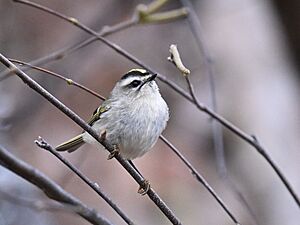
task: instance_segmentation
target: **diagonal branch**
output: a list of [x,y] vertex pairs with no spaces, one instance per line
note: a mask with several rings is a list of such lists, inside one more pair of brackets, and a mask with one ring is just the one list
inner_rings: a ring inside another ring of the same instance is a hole
[[[197,108],[202,111],[213,117],[215,119],[219,121],[219,122],[230,130],[237,135],[256,149],[270,165],[281,180],[293,198],[299,208],[300,208],[300,200],[296,193],[287,179],[280,169],[276,164],[271,157],[266,151],[264,147],[258,142],[257,138],[253,135],[251,136],[247,134],[238,128],[233,125],[228,121],[223,118],[201,103],[195,97],[195,103]],[[187,79],[188,85],[191,92],[192,94],[193,92],[193,86],[189,80],[187,77]]]
[[58,212],[62,212],[73,213],[79,210],[79,208],[78,207],[74,207],[68,204],[56,203],[58,202],[51,201],[33,200],[19,196],[17,196],[14,194],[0,190],[0,196],[1,200],[8,202],[12,204],[32,209],[38,211]]
[[224,118],[203,104],[199,102],[195,102],[191,96],[185,91],[175,83],[169,80],[164,76],[156,72],[148,66],[131,54],[122,49],[121,47],[110,41],[106,39],[93,30],[79,22],[77,19],[70,17],[64,15],[48,8],[32,2],[23,0],[15,0],[15,1],[41,10],[56,16],[76,26],[97,38],[108,46],[115,50],[115,51],[129,60],[142,67],[149,71],[149,72],[158,74],[158,79],[159,79],[185,98],[192,103],[201,111],[207,114],[216,120],[232,132],[252,146],[256,149],[269,164],[278,176],[285,186],[295,201],[300,209],[300,200],[296,193],[287,179],[276,164],[271,157],[266,151],[264,147],[252,136],[246,133]]
[[114,203],[113,203],[111,199],[102,192],[98,184],[91,181],[66,159],[61,155],[51,146],[45,141],[42,138],[38,137],[40,138],[34,142],[40,147],[48,151],[52,154],[57,158],[69,168],[81,179],[91,188],[102,198],[114,209],[114,211],[118,213],[123,219],[126,223],[132,225],[134,224],[125,213],[123,213],[121,209]]
[[[206,70],[206,74],[208,77],[210,90],[211,106],[214,112],[218,113],[217,101],[215,80],[216,76],[211,55],[207,47],[202,30],[202,27],[199,18],[196,13],[192,4],[189,0],[180,0],[182,5],[189,9],[189,14],[187,18],[191,31],[196,42],[198,48],[203,57],[204,66]],[[212,134],[215,154],[217,166],[217,171],[219,175],[225,182],[230,188],[240,201],[246,208],[249,213],[255,224],[258,224],[256,216],[250,206],[241,192],[237,188],[229,177],[225,157],[225,153],[223,135],[223,131],[221,126],[214,118],[211,122],[212,128]],[[193,91],[189,78],[186,77],[189,88],[191,95],[194,99],[194,101],[198,101]]]
[[[163,136],[161,135],[160,137],[163,141],[178,157],[191,171],[194,176],[200,183],[204,185],[207,190],[209,191],[218,202],[228,215],[232,218],[235,223],[237,221],[233,215],[227,207],[221,198],[215,192],[200,174],[191,164],[180,152],[172,143]],[[52,150],[52,147],[47,144],[43,145],[39,143],[39,146],[48,150],[65,164],[72,170],[76,169],[74,171],[77,175],[77,169],[72,167],[75,167],[69,164],[62,156],[55,151]],[[37,69],[50,75],[53,75],[53,72],[39,67],[33,66],[27,63],[17,60],[12,60],[10,61],[19,62],[25,64],[29,66],[34,69]],[[86,91],[103,100],[101,96],[88,88],[80,84],[79,85],[78,87]],[[66,78],[58,73],[60,79],[65,80],[66,80]],[[86,182],[89,183],[89,181]],[[84,177],[83,180],[85,179]]]
[[88,221],[93,224],[104,225],[111,225],[112,223],[108,221],[93,209],[85,205],[79,200],[75,197],[63,189],[53,181],[45,175],[38,170],[21,160],[16,157],[0,145],[0,165],[6,168],[25,179],[42,190],[49,198],[61,203],[67,207],[65,208],[72,210],[72,211]]
[[[207,74],[209,82],[210,91],[211,105],[213,111],[217,113],[217,100],[215,86],[215,74],[213,65],[212,60],[206,45],[205,46],[204,38],[202,34],[202,28],[199,20],[196,14],[193,6],[189,0],[180,0],[182,5],[189,9],[189,14],[187,18],[191,31],[195,39],[197,45],[203,57],[203,61]],[[212,120],[212,126],[214,146],[217,164],[217,168],[218,172],[221,177],[227,177],[227,168],[224,153],[223,133],[221,126],[214,120]]]
[[[49,62],[57,60],[60,60],[64,58],[70,54],[80,49],[85,47],[94,42],[98,40],[98,38],[94,36],[81,41],[67,47],[60,49],[45,56],[29,62],[30,65],[25,65],[20,68],[24,71],[27,71],[30,67],[35,66],[43,65]],[[137,16],[136,13],[129,19],[121,22],[115,25],[111,26],[103,26],[103,28],[99,31],[99,35],[103,36],[107,36],[138,24],[139,21]],[[11,72],[9,71],[5,71],[1,73],[0,74],[0,82],[4,80],[10,76]]]
[[192,165],[180,152],[174,145],[163,136],[161,134],[160,139],[180,158],[180,159],[188,168],[194,176],[209,192],[216,200],[233,221],[234,223],[239,224],[240,224],[237,220],[233,214],[226,205],[223,201],[217,194],[204,178]]
[[[28,85],[32,89],[41,95],[71,119],[100,143],[110,152],[114,151],[114,147],[106,140],[102,140],[92,128],[83,120],[77,115],[58,100],[35,81],[17,67],[5,57],[0,53],[0,61],[22,79],[24,83]],[[157,206],[164,214],[173,224],[182,224],[179,220],[158,195],[154,190],[150,187],[147,193],[148,196]],[[142,176],[138,173],[136,171],[130,164],[127,160],[123,159],[120,155],[115,155],[117,160],[127,171],[141,187],[146,183]]]
[[43,72],[60,79],[64,81],[69,85],[72,85],[77,87],[99,98],[102,100],[105,100],[105,97],[88,88],[69,78],[67,78],[59,74],[52,71],[48,70],[47,69],[32,65],[29,63],[24,62],[19,60],[13,59],[8,59],[12,62],[16,63],[20,65],[25,65],[30,68],[34,69],[38,71]]

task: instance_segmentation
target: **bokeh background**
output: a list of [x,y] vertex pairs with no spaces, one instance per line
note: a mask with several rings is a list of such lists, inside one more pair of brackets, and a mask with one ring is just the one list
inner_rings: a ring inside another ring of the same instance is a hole
[[[300,195],[300,118],[299,95],[299,1],[253,0],[202,0],[191,1],[202,25],[202,33],[213,60],[218,108],[220,114],[248,133],[256,135],[286,176],[296,192]],[[36,146],[33,141],[40,135],[54,146],[80,132],[80,128],[58,110],[29,88],[15,75],[0,82],[0,143],[14,154],[43,172],[74,195],[116,224],[125,224],[108,205],[54,157]],[[272,169],[253,148],[224,128],[225,155],[229,178],[246,199],[258,224],[271,225],[298,225],[300,220],[299,208]],[[165,76],[187,90],[185,81],[172,64],[167,61],[169,44],[177,44],[186,66],[192,70],[191,78],[200,101],[211,106],[211,96],[207,69],[203,63],[204,57],[198,48],[187,21],[183,19],[169,23],[135,26],[109,36],[110,40],[116,43]],[[193,178],[188,170],[162,142],[158,141],[153,150],[142,158],[135,160],[136,165],[164,200],[184,224],[232,224],[228,217],[208,192]],[[255,224],[254,219],[228,183],[218,175],[212,135],[211,119],[164,84],[159,82],[160,89],[170,108],[171,117],[164,135],[172,141],[209,182],[243,224]],[[0,0],[0,52],[9,57],[29,62],[89,37],[86,33],[59,19],[30,7],[4,0]],[[106,161],[108,153],[90,146],[84,146],[79,151],[64,155],[94,181],[138,224],[169,224],[169,222],[147,197],[142,197],[136,193],[138,186],[115,160]],[[45,67],[68,77],[106,96],[123,73],[137,66],[100,42],[95,42],[61,60],[49,63]],[[116,24],[130,18],[137,4],[150,1],[83,0],[49,1],[38,0],[38,2],[65,14],[77,18],[83,23],[96,30],[100,30],[103,26]],[[64,224],[88,224],[83,219],[71,213],[37,211],[8,202],[0,195],[0,225],[41,224],[45,225]],[[27,73],[83,118],[87,120],[101,101],[76,87],[68,86],[60,80],[38,72],[32,71]],[[0,166],[0,191],[35,200],[47,200],[42,191]],[[182,7],[178,1],[171,1],[161,11]],[[1,64],[1,72],[5,69]]]

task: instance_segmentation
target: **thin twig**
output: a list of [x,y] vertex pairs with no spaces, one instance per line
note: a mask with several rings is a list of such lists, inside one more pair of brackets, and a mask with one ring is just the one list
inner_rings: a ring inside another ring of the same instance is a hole
[[[192,4],[189,0],[181,0],[181,4],[189,9],[189,14],[187,18],[191,31],[198,47],[200,52],[202,53],[204,65],[207,72],[207,76],[209,81],[211,105],[213,111],[218,113],[217,100],[215,82],[215,78],[216,76],[213,65],[213,61],[211,55],[203,36],[202,27],[199,18],[196,13]],[[212,121],[212,134],[217,165],[217,171],[219,175],[231,189],[240,201],[246,208],[249,213],[255,224],[257,224],[257,218],[250,206],[241,192],[237,188],[233,181],[229,178],[228,173],[225,157],[225,151],[224,146],[223,133],[221,125],[214,119]]]
[[[172,21],[175,19],[179,19],[188,15],[188,11],[184,8],[182,8],[161,13],[152,14],[157,10],[164,5],[166,1],[155,0],[148,5],[141,4],[137,5],[135,10],[133,14],[130,19],[121,22],[115,25],[111,26],[105,26],[97,33],[103,37],[120,31],[128,28],[138,24],[154,23],[167,22]],[[99,39],[95,36],[82,41],[77,43],[73,45],[59,50],[45,56],[29,62],[30,64],[35,66],[42,65],[50,61],[59,60],[76,51],[90,44]],[[0,82],[8,78],[11,73],[9,71],[5,71],[0,74]],[[27,66],[20,68],[24,71],[27,71],[28,67]],[[25,2],[22,3],[26,4]]]
[[111,208],[113,208],[115,212],[122,217],[124,221],[128,224],[134,224],[126,214],[100,189],[99,184],[93,182],[82,173],[66,159],[60,154],[50,145],[44,140],[40,137],[35,142],[39,147],[44,149],[48,151],[52,154],[70,169],[82,180],[91,188],[102,198],[109,204]]
[[[26,84],[32,89],[41,95],[76,123],[87,132],[100,143],[110,152],[114,151],[114,147],[106,140],[102,140],[99,136],[88,124],[72,111],[63,104],[56,98],[47,91],[40,85],[21,70],[17,67],[5,57],[0,53],[0,60],[5,66],[14,71],[23,81]],[[175,215],[162,200],[151,187],[150,187],[147,193],[149,197],[158,207],[173,224],[182,224],[179,220]],[[116,155],[115,157],[118,161],[127,171],[142,188],[145,183],[145,181],[142,176],[138,173],[136,171],[130,164],[127,160],[123,159],[120,155]]]
[[58,78],[65,81],[68,85],[73,85],[95,96],[101,99],[101,100],[105,100],[105,97],[88,88],[69,78],[67,78],[63,76],[62,75],[52,71],[48,70],[47,69],[36,66],[34,66],[29,63],[24,62],[19,60],[13,59],[8,59],[12,62],[17,63],[21,65],[25,65],[29,67],[30,68],[46,73],[50,75]]
[[81,23],[76,19],[72,17],[69,17],[65,15],[48,8],[39,4],[28,1],[22,0],[14,0],[15,2],[27,5],[43,11],[53,15],[66,21],[72,24],[86,32],[94,36],[98,40],[102,42],[114,50],[118,53],[139,66],[146,69],[147,70],[152,73],[158,75],[158,79],[165,83],[184,97],[188,100],[192,102],[192,100],[188,93],[187,93],[180,87],[175,83],[171,81],[164,76],[160,74],[156,71],[152,69],[137,58],[123,49],[118,45],[106,39],[100,35],[100,34]]
[[44,192],[49,198],[61,203],[66,206],[71,206],[69,209],[74,211],[77,214],[88,221],[93,224],[104,225],[111,225],[112,223],[107,220],[94,209],[90,208],[82,203],[82,202],[72,195],[64,190],[57,184],[45,175],[38,170],[21,160],[17,158],[4,148],[0,144],[0,165],[8,169],[26,180],[36,186]]
[[70,18],[62,14],[56,12],[52,10],[32,2],[19,0],[14,1],[25,4],[31,6],[49,13],[69,22],[90,34],[96,37],[101,41],[116,51],[116,52],[125,57],[129,60],[142,67],[152,73],[158,74],[158,79],[159,79],[170,87],[175,91],[192,103],[201,111],[207,114],[215,119],[232,132],[252,146],[258,151],[269,164],[273,169],[279,177],[289,192],[292,196],[299,208],[300,208],[300,200],[296,193],[293,189],[289,182],[262,145],[255,140],[251,135],[249,135],[215,112],[203,104],[199,102],[198,103],[194,102],[191,96],[185,91],[175,83],[171,81],[164,76],[158,73],[132,55],[121,48],[121,47],[102,37],[96,32],[84,25],[74,18]]
[[[245,141],[256,149],[270,165],[281,180],[295,201],[299,208],[300,208],[300,200],[296,193],[287,179],[273,160],[270,155],[266,152],[265,148],[261,145],[253,135],[251,136],[247,134],[243,131],[237,127],[232,124],[228,121],[201,103],[197,100],[195,103],[197,108],[211,116],[218,121],[227,128]],[[190,90],[193,91],[193,87],[191,83],[190,84],[189,79],[187,79],[188,85]]]
[[180,152],[175,146],[162,135],[160,135],[160,139],[171,149],[173,150],[173,151],[180,159],[190,170],[192,174],[199,182],[203,184],[203,185],[210,193],[221,206],[224,210],[229,216],[233,221],[236,225],[240,224],[235,217],[232,212],[231,212],[223,201],[217,194],[204,178],[191,164]]
[[[205,68],[206,69],[209,82],[211,102],[211,107],[214,112],[218,113],[217,106],[217,100],[215,86],[215,74],[214,69],[212,63],[212,58],[210,55],[203,38],[201,25],[193,6],[189,0],[181,0],[182,6],[189,8],[189,14],[187,18],[191,31],[196,41],[197,46],[202,54]],[[227,177],[227,168],[225,158],[224,150],[223,133],[220,124],[216,122],[218,121],[212,120],[212,126],[214,146],[216,156],[217,166],[217,171],[221,177]]]
[[[59,182],[62,187],[65,188],[70,184],[74,177],[74,173],[72,171],[68,171],[68,172],[64,174],[60,174],[62,175],[59,180],[61,181]],[[79,170],[82,166],[86,161],[88,159],[89,151],[80,151],[79,155],[76,157],[76,161],[73,163]]]
[[[205,185],[207,184],[209,186],[209,185],[200,174],[191,164],[174,146],[169,140],[162,136],[160,137],[167,146],[173,151],[174,151],[181,161],[190,169],[191,169],[192,173],[197,180],[201,183],[207,188]],[[226,208],[226,206],[223,202],[220,197],[217,196],[217,195],[211,187],[208,188],[208,190],[211,194],[211,190],[213,192],[212,194],[215,199],[219,202],[220,201],[221,202],[221,206],[222,208]],[[95,93],[95,92],[86,87],[82,85],[80,85],[84,87],[85,88],[81,88],[86,91],[88,90],[89,93]],[[96,93],[97,94],[93,96],[97,97],[103,100],[106,98],[102,99],[101,97],[99,97],[100,95]],[[62,78],[61,79],[65,80],[66,78],[61,75],[58,75]],[[178,63],[180,59],[176,58],[178,59],[173,60]],[[182,71],[184,75],[186,72],[186,70],[184,69]],[[228,215],[231,217],[233,215],[232,213]],[[59,154],[56,152],[52,153],[55,154]],[[229,212],[229,209],[227,209],[226,212]],[[43,70],[45,69],[41,68],[43,72]],[[59,157],[63,157],[61,156],[59,155]],[[50,75],[52,74],[50,73],[49,73]],[[50,151],[51,153],[53,152],[51,151]],[[37,67],[32,67],[35,68]]]
[[22,206],[28,208],[39,211],[58,212],[62,212],[73,213],[79,210],[79,207],[73,207],[72,205],[54,202],[54,201],[33,200],[32,199],[26,198],[0,190],[0,196],[1,200],[8,202],[15,205]]
[[[29,65],[25,64],[20,68],[24,71],[26,71],[33,66],[40,66],[52,61],[59,60],[63,59],[64,58],[70,54],[82,48],[87,46],[92,43],[99,40],[98,39],[97,37],[93,36],[70,46],[69,46],[46,55],[46,56],[33,60],[28,63]],[[99,35],[104,36],[104,37],[120,31],[126,29],[135,25],[138,24],[138,18],[136,14],[132,14],[134,15],[129,19],[112,26],[105,26],[99,31]],[[7,70],[1,73],[0,74],[0,82],[4,80],[10,76],[11,72]]]

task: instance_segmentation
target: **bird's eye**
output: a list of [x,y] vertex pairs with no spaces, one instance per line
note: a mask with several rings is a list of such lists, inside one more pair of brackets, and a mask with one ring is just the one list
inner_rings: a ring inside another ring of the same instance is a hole
[[130,86],[136,88],[134,87],[138,87],[141,83],[141,81],[139,80],[133,80],[130,84]]

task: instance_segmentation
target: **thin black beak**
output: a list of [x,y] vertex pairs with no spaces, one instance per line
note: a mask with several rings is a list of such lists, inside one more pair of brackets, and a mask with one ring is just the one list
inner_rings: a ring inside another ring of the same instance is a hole
[[145,83],[148,82],[155,80],[155,79],[157,76],[157,74],[152,74],[151,77],[148,78],[145,82]]
[[147,79],[146,79],[138,89],[139,90],[147,83],[152,81],[155,80],[156,76],[157,78],[157,74],[153,74]]

